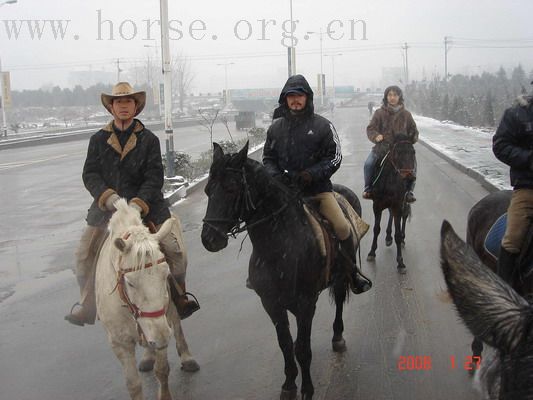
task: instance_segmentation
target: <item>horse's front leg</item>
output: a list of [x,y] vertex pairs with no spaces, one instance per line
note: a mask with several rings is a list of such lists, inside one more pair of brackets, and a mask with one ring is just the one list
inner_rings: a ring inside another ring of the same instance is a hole
[[264,297],[261,297],[262,304],[266,311],[269,315],[276,329],[279,346],[283,354],[285,366],[284,370],[286,378],[281,390],[280,400],[296,400],[297,396],[297,391],[296,378],[298,374],[298,370],[294,356],[294,349],[293,340],[290,332],[287,311],[274,301]]
[[111,342],[111,346],[114,353],[122,365],[123,371],[126,380],[126,384],[131,400],[144,400],[142,389],[141,380],[136,367],[135,350],[135,341],[125,343]]
[[181,320],[178,315],[175,305],[171,302],[167,313],[167,317],[173,329],[176,342],[176,348],[181,360],[181,367],[184,371],[189,372],[195,372],[199,370],[200,366],[193,357],[190,352],[184,334],[181,324]]
[[170,393],[168,381],[169,373],[170,370],[168,360],[167,353],[167,349],[166,347],[163,349],[156,350],[155,373],[156,377],[159,382],[158,400],[172,400],[172,397]]
[[373,261],[375,260],[377,245],[377,240],[379,236],[380,230],[380,225],[382,213],[382,210],[379,210],[374,207],[374,213],[375,219],[373,231],[374,235],[372,243],[370,252],[369,252],[367,257],[367,261]]
[[392,228],[393,218],[392,213],[389,209],[389,217],[387,226],[386,230],[386,234],[385,243],[387,247],[391,246],[393,241],[392,234]]
[[397,249],[397,268],[400,273],[405,273],[406,267],[403,261],[402,252],[402,241],[403,241],[401,229],[401,221],[402,217],[400,213],[395,213],[394,216],[395,234],[394,236]]
[[335,319],[333,325],[334,334],[332,340],[332,347],[335,352],[342,352],[346,351],[346,344],[343,335],[344,328],[343,319],[343,308],[347,293],[348,285],[344,274],[337,274],[333,283],[333,288],[336,308]]
[[309,298],[298,307],[297,324],[297,337],[295,345],[295,354],[302,372],[302,377],[301,400],[312,400],[314,393],[314,388],[310,373],[310,367],[312,358],[311,343],[311,331],[312,323],[316,307],[315,303],[316,299]]

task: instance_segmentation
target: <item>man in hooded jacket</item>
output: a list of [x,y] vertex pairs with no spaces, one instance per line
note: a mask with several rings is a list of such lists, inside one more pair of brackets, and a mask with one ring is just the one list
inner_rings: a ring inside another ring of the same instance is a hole
[[319,211],[332,225],[336,235],[340,242],[343,253],[347,255],[352,266],[352,291],[357,294],[367,291],[371,288],[372,282],[361,274],[356,264],[356,258],[350,226],[334,196],[332,183],[330,179],[340,166],[342,158],[339,138],[333,124],[325,118],[314,113],[313,92],[303,75],[294,75],[288,79],[279,97],[279,106],[274,113],[274,121],[268,130],[263,152],[263,163],[270,174],[285,183],[296,183],[305,197],[313,197],[319,204]]
[[[75,325],[95,324],[96,310],[94,286],[96,257],[100,246],[105,236],[108,221],[115,210],[115,202],[121,197],[127,199],[132,207],[136,208],[147,225],[153,224],[153,228],[157,230],[171,215],[162,193],[164,174],[159,139],[136,118],[145,106],[146,95],[144,91],[135,92],[128,82],[120,82],[112,88],[112,94],[101,94],[102,105],[113,115],[113,121],[93,135],[90,140],[82,175],[85,186],[94,199],[88,211],[86,227],[82,235],[76,257],[76,274],[81,294],[81,302],[74,305],[65,319]],[[172,296],[182,320],[200,308],[197,302],[188,299],[185,293],[185,277],[187,260],[183,246],[179,224],[175,223],[169,235],[162,239],[160,245],[172,273],[180,289]]]

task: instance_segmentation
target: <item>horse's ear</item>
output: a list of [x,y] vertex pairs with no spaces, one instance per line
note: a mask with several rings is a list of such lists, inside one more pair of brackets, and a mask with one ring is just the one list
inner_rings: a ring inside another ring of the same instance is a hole
[[174,218],[170,217],[172,218],[167,219],[160,228],[155,234],[153,234],[154,238],[159,242],[168,235],[171,231],[172,226],[174,222]]
[[247,141],[243,148],[238,152],[235,158],[235,162],[236,161],[238,165],[243,165],[245,162],[248,156],[249,141]]
[[122,252],[126,252],[130,249],[131,245],[128,240],[124,240],[123,238],[116,238],[114,242],[115,246],[118,249]]
[[222,147],[217,143],[215,142],[213,142],[213,160],[214,162],[222,158],[223,158],[224,154]]

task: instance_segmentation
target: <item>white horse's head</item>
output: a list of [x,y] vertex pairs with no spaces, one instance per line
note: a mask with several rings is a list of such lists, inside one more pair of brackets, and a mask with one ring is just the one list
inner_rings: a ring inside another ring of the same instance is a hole
[[169,233],[172,225],[172,219],[167,220],[156,234],[150,233],[147,227],[143,225],[139,213],[136,209],[129,207],[125,200],[121,199],[115,205],[117,209],[110,220],[109,227],[114,245],[118,252],[118,292],[122,299],[128,306],[143,334],[149,346],[155,348],[163,348],[167,346],[171,331],[165,314],[169,304],[169,296],[167,280],[170,271],[164,256],[159,247],[159,241]]

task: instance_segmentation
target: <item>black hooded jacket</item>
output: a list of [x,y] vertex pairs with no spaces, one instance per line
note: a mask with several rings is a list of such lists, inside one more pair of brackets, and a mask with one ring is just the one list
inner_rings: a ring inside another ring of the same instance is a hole
[[[279,98],[279,106],[274,113],[274,120],[267,132],[267,137],[263,151],[263,163],[270,174],[274,176],[287,172],[291,176],[301,171],[307,171],[312,177],[312,183],[304,189],[304,195],[313,195],[323,192],[332,191],[332,184],[330,179],[340,166],[342,158],[339,138],[335,129],[331,122],[325,118],[314,113],[313,98],[313,92],[305,78],[301,75],[296,75],[289,78],[282,91]],[[286,102],[286,94],[291,89],[303,90],[307,96],[306,108],[299,114],[295,115],[290,112]]]
[[493,152],[498,159],[511,167],[510,172],[511,184],[515,189],[526,188],[533,189],[533,101],[531,97],[527,96],[520,96],[516,105],[506,110],[493,138]]

